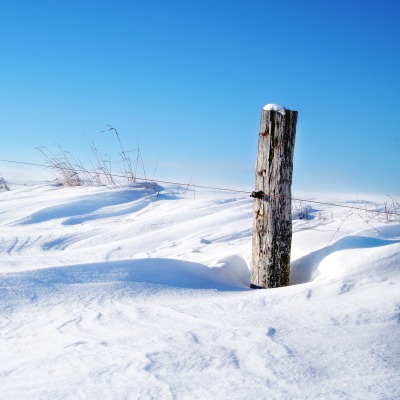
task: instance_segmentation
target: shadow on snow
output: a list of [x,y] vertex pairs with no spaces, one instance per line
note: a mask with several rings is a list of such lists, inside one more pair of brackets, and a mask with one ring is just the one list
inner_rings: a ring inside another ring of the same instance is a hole
[[225,291],[234,291],[249,290],[246,282],[249,271],[244,260],[234,256],[222,261],[220,266],[211,268],[201,264],[192,262],[160,258],[150,259],[139,259],[119,261],[112,261],[41,269],[16,273],[4,274],[0,286],[0,294],[6,295],[6,292],[13,292],[18,291],[22,297],[35,298],[35,293],[51,292],[60,290],[70,285],[122,284],[134,287],[139,290],[148,290],[157,285],[157,292],[163,287],[170,288]]
[[[91,220],[123,215],[139,211],[147,206],[154,196],[149,194],[143,189],[138,189],[134,190],[127,190],[120,192],[110,193],[92,196],[77,201],[73,201],[63,204],[47,207],[35,212],[28,217],[18,222],[18,225],[27,225],[45,222],[57,219],[64,219],[63,225],[76,225]],[[120,206],[128,203],[132,203],[130,207],[120,210],[107,209],[107,207]]]

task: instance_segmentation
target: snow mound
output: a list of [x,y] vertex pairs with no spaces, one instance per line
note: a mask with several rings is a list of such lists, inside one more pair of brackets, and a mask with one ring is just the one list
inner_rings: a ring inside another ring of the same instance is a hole
[[220,276],[225,280],[223,281],[229,282],[235,286],[248,288],[250,279],[250,271],[246,262],[243,257],[237,255],[233,255],[223,259],[218,262],[219,272]]
[[[302,257],[295,260],[291,263],[291,284],[299,284],[309,282],[318,277],[337,277],[354,273],[358,268],[364,270],[365,266],[371,264],[371,259],[375,259],[375,270],[377,274],[381,274],[384,265],[386,265],[386,258],[385,254],[390,254],[390,258],[395,256],[399,266],[400,264],[400,224],[395,224],[391,226],[382,227],[378,236],[375,231],[370,229],[346,236],[326,246],[313,251]],[[385,248],[381,251],[376,251],[381,247]],[[379,260],[383,261],[381,266]],[[378,253],[377,257],[373,256]]]

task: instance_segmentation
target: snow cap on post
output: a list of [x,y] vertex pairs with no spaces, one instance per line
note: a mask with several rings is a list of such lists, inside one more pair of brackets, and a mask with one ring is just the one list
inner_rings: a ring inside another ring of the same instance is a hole
[[282,114],[284,114],[287,109],[283,106],[275,104],[268,104],[264,106],[263,110],[269,111],[274,110],[272,111],[276,111]]

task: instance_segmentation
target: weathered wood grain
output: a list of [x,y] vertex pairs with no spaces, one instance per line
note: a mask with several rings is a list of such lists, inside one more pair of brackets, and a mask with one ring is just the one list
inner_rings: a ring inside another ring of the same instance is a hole
[[256,191],[261,191],[265,194],[259,198],[255,198],[253,226],[251,287],[256,288],[272,288],[289,285],[291,243],[292,239],[291,204],[291,191],[294,148],[298,111],[286,110],[282,111],[262,110],[256,167]]

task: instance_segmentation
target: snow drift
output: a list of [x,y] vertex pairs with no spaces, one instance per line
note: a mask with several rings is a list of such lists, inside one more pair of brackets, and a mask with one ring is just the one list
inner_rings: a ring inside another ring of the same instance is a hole
[[291,275],[291,287],[267,290],[248,289],[251,246],[252,199],[215,192],[192,193],[171,186],[159,195],[144,189],[65,188],[35,184],[0,193],[0,332],[1,336],[0,398],[5,399],[216,399],[295,399],[399,399],[399,347],[400,301],[399,297],[400,223],[386,222],[327,206],[309,210],[308,219],[294,218]]

